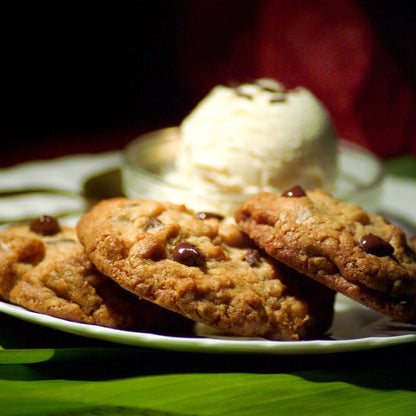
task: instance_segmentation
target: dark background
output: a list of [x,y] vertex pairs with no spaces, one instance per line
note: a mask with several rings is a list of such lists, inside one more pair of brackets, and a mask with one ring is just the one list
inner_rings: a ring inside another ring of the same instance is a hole
[[7,22],[8,31],[3,62],[7,74],[5,78],[6,129],[2,132],[1,159],[2,164],[9,164],[19,156],[14,153],[23,151],[22,146],[31,147],[29,158],[46,156],[50,154],[92,149],[121,148],[131,136],[144,130],[173,123],[182,117],[188,100],[185,96],[175,62],[178,44],[176,27],[180,10],[173,1],[140,1],[127,4],[102,2],[99,6],[86,2],[59,2],[46,6],[39,3],[13,7],[3,17]]
[[[67,153],[120,149],[136,135],[157,128],[177,124],[208,91],[210,87],[231,78],[250,78],[257,75],[254,66],[254,32],[260,2],[243,0],[239,2],[219,0],[208,2],[166,1],[149,1],[123,2],[92,4],[87,2],[21,3],[3,8],[3,29],[2,65],[6,73],[3,77],[3,97],[6,110],[0,148],[0,166],[7,166],[25,160],[51,157]],[[360,2],[387,49],[402,68],[404,76],[412,81],[416,94],[416,68],[415,5],[381,0]],[[243,49],[245,53],[231,48],[231,39]],[[241,53],[246,59],[243,64],[232,57]]]

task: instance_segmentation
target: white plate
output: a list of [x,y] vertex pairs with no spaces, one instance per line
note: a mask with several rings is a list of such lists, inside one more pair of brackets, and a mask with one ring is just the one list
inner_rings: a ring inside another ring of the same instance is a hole
[[286,342],[278,341],[271,341],[260,338],[247,338],[230,336],[200,324],[195,327],[195,336],[185,337],[160,335],[151,333],[135,332],[120,330],[68,321],[29,311],[17,306],[0,302],[0,311],[24,320],[73,334],[132,346],[181,351],[213,353],[287,354],[319,354],[366,350],[412,342],[416,342],[416,326],[397,323],[350,300],[338,294],[335,307],[335,316],[333,324],[328,334],[328,339],[320,340]]
[[[416,342],[416,326],[395,323],[387,318],[360,305],[338,294],[335,309],[335,319],[327,339],[295,342],[280,342],[261,339],[231,337],[202,325],[197,325],[195,337],[176,337],[147,333],[124,331],[67,321],[28,311],[20,307],[0,302],[0,312],[34,323],[77,335],[134,346],[184,351],[227,353],[308,354],[315,354],[365,350],[412,342]],[[82,195],[83,183],[98,172],[105,172],[114,168],[120,161],[118,152],[109,154],[72,156],[50,161],[34,162],[7,169],[0,170],[1,190],[55,188],[75,193],[76,201]],[[416,203],[416,187],[414,181],[388,177],[385,186],[380,209],[402,220],[411,233],[416,225],[413,208]],[[9,206],[13,218],[17,206],[25,208],[25,212],[18,215],[31,216],[48,213],[53,214],[59,207],[43,195],[39,195],[39,204],[15,202],[11,197],[2,195],[1,201]]]

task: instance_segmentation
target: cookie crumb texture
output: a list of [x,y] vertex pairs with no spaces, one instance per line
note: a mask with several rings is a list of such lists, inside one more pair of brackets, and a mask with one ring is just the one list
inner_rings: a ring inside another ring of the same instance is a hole
[[262,193],[245,202],[234,216],[238,224],[256,243],[277,260],[375,310],[383,313],[398,321],[416,323],[416,254],[409,239],[399,227],[391,224],[382,216],[366,212],[358,206],[338,201],[322,191],[316,190],[307,192],[305,196],[291,197],[269,193]]
[[120,198],[100,202],[89,212],[82,217],[77,226],[78,236],[91,260],[101,272],[111,277],[121,286],[134,294],[195,321],[203,323],[235,335],[246,336],[258,336],[279,340],[296,340],[321,336],[329,327],[333,314],[334,292],[278,263],[263,253],[258,252],[252,241],[233,224],[228,223],[215,215],[197,215],[183,206],[146,200],[131,200]]
[[74,228],[64,227],[49,235],[29,230],[29,226],[11,226],[0,234],[0,297],[6,301],[19,305],[33,311],[68,320],[122,329],[145,330],[174,330],[191,326],[180,315],[171,313],[148,302],[140,300],[120,287],[107,277],[95,270],[78,240]]

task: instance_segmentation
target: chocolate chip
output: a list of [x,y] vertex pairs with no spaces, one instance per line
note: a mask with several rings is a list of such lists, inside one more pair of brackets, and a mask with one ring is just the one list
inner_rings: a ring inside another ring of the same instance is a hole
[[373,234],[367,234],[362,237],[360,241],[360,245],[361,249],[367,253],[372,254],[379,257],[388,256],[394,253],[394,248],[390,244],[379,237]]
[[195,245],[188,243],[181,243],[174,248],[172,252],[172,258],[176,261],[187,266],[194,267],[199,267],[204,263],[205,259],[204,255],[200,251]]
[[224,219],[224,216],[221,215],[216,213],[204,212],[199,212],[195,214],[196,218],[203,220],[207,219],[214,218],[218,219],[220,221]]
[[254,249],[248,249],[245,254],[244,259],[251,267],[256,267],[260,259],[260,254],[258,250]]
[[50,216],[45,215],[33,220],[30,224],[30,230],[38,234],[43,235],[52,235],[56,234],[61,231],[61,227],[56,219]]
[[285,197],[301,197],[306,196],[306,192],[303,189],[303,188],[298,185],[295,186],[289,189],[282,193],[282,196]]
[[150,229],[156,228],[161,226],[162,224],[162,222],[155,217],[151,218],[145,223],[145,224],[143,228],[144,231],[148,231]]

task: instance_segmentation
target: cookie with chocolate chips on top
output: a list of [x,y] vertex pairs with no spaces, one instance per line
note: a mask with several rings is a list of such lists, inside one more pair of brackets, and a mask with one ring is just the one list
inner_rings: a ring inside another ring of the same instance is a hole
[[126,289],[141,297],[193,320],[239,336],[257,336],[277,340],[296,340],[321,336],[329,327],[333,314],[334,292],[277,262],[258,250],[251,240],[234,225],[213,214],[195,213],[184,206],[147,200],[132,200],[120,198],[102,201],[82,217],[77,226],[78,236],[91,260],[100,271],[109,276]]
[[31,224],[11,226],[0,233],[0,298],[6,301],[23,307],[29,310],[67,320],[122,329],[170,332],[191,330],[191,322],[182,317],[139,298],[124,290],[113,281],[97,271],[89,260],[77,238],[74,227],[62,227],[54,217],[44,216],[32,221]]
[[306,192],[297,186],[279,195],[270,193],[262,193],[245,202],[235,214],[235,218],[240,228],[246,233],[263,249],[274,258],[325,285],[375,310],[383,313],[398,321],[416,323],[416,254],[409,239],[399,227],[391,224],[382,216],[366,212],[358,206],[338,201],[328,194],[320,190]]

